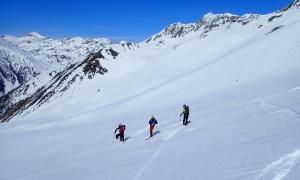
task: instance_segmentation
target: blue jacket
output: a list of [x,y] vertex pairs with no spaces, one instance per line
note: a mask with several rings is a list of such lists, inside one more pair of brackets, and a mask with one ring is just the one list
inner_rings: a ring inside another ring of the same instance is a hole
[[153,126],[153,125],[158,124],[157,120],[155,118],[151,118],[153,119],[150,119],[149,124]]

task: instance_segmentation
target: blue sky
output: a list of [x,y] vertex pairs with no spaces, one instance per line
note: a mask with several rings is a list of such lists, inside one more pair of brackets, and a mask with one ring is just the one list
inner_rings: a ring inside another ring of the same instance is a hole
[[192,23],[197,21],[204,15],[209,12],[216,13],[230,13],[240,15],[248,13],[265,14],[273,12],[286,6],[294,0],[215,0],[211,1],[205,0],[184,0],[180,1],[176,0],[83,0],[85,1],[73,0],[0,0],[0,35],[6,35],[23,36],[30,32],[36,31],[47,37],[55,38],[72,37],[76,36],[96,38],[97,37],[107,37],[114,41],[121,40],[125,40],[133,42],[139,42],[149,37],[158,32],[167,25],[178,22],[187,23]]

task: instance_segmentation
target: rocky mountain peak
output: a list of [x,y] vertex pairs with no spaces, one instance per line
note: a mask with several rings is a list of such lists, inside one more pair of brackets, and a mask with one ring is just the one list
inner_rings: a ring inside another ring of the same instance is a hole
[[219,14],[214,14],[210,12],[210,13],[205,14],[198,22],[205,22],[206,24],[210,24],[220,20],[221,19],[229,18],[234,17],[238,17],[237,15],[229,14],[231,13]]
[[208,13],[202,17],[198,22],[194,23],[187,24],[177,23],[172,24],[166,27],[159,33],[146,40],[146,44],[152,41],[156,41],[160,44],[164,44],[166,37],[171,38],[169,37],[174,38],[182,37],[190,33],[196,32],[200,32],[200,37],[206,37],[208,32],[214,30],[212,29],[217,29],[223,25],[228,24],[238,23],[242,25],[243,26],[250,22],[251,21],[258,18],[260,16],[256,14],[248,14],[241,16],[236,15],[228,13],[222,14],[218,14]]
[[202,26],[218,24],[225,24],[227,22],[236,22],[234,21],[240,18],[240,16],[239,16],[228,13],[222,14],[217,14],[209,13],[205,15],[197,22],[198,26]]

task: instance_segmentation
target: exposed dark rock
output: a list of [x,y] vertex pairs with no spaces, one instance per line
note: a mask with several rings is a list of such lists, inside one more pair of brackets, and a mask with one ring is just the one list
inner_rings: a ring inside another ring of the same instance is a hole
[[108,50],[113,57],[115,59],[118,55],[119,53],[115,51],[111,48],[109,49]]
[[184,32],[184,28],[182,27],[171,37],[173,38],[180,37]]
[[162,35],[160,34],[158,35],[156,35],[153,40],[154,41],[157,39],[162,37]]
[[244,21],[246,22],[242,22],[242,25],[245,25],[249,23],[249,21]]
[[265,35],[267,35],[283,27],[285,25],[282,25],[278,26],[272,29],[272,31],[270,31],[270,32]]
[[[100,65],[100,61],[97,59],[104,59],[104,57],[101,52],[102,51],[100,51],[96,53],[92,58],[84,60],[86,61],[85,64],[87,64],[83,67],[83,71],[85,75],[88,75],[88,78],[91,79],[95,76],[96,73],[103,75],[104,75],[104,73],[108,72],[108,70]],[[116,53],[118,52],[114,51],[112,52]]]
[[279,15],[277,16],[273,16],[268,19],[268,22],[272,22],[273,20],[282,16],[283,15]]
[[1,92],[4,92],[5,89],[5,85],[3,80],[0,76],[0,95],[1,97]]
[[153,38],[149,38],[146,42],[147,43],[149,43],[152,39]]

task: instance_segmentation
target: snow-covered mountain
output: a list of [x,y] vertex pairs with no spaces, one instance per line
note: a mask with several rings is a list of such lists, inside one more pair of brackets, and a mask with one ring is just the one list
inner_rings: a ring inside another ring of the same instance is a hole
[[[218,14],[208,13],[197,22],[188,24],[177,23],[169,25],[160,32],[145,40],[145,44],[146,43],[153,46],[159,46],[166,43],[171,42],[178,41],[173,39],[187,36],[191,36],[194,38],[204,38],[215,31],[229,31],[242,36],[249,36],[254,35],[271,27],[273,27],[270,32],[278,29],[285,25],[283,24],[296,20],[289,15],[298,9],[299,9],[299,2],[295,1],[288,6],[274,13],[269,14],[265,15],[251,14],[246,14],[242,16],[239,16],[228,13],[222,14]],[[280,25],[282,15],[283,16],[289,16],[290,20],[286,20]],[[274,27],[277,22],[279,24]],[[193,35],[197,34],[198,36]]]
[[25,37],[18,38],[11,36],[3,36],[2,38],[15,44],[22,49],[29,52],[38,59],[44,59],[47,63],[52,64],[67,64],[76,60],[76,61],[81,60],[87,56],[87,54],[94,52],[107,45],[111,44],[110,40],[106,38],[101,38],[95,39],[76,37],[59,39],[47,38],[41,35],[36,32],[28,33]]
[[94,76],[98,74],[103,75],[109,71],[107,69],[102,67],[99,60],[112,60],[128,51],[132,51],[138,47],[137,45],[132,43],[128,43],[123,41],[106,47],[102,49],[95,53],[90,53],[84,60],[77,62],[72,63],[62,70],[57,72],[58,71],[49,71],[38,76],[20,86],[7,94],[0,97],[0,102],[1,111],[0,117],[2,121],[7,120],[29,108],[33,108],[34,110],[38,108],[45,103],[47,103],[50,99],[54,99],[59,98],[65,95],[64,92],[70,90],[68,91],[74,91],[81,88],[81,81],[94,78]]
[[37,61],[33,56],[19,48],[19,47],[1,38],[0,41],[0,96],[12,89],[26,82],[37,75],[38,73],[34,64],[39,67],[44,68],[45,68],[46,64],[41,63],[37,63]]
[[100,49],[112,43],[109,39],[103,38],[93,39],[76,37],[72,38],[57,39],[47,38],[35,32],[31,32],[24,37],[19,38],[6,35],[0,38],[0,56],[1,60],[0,69],[2,70],[0,74],[0,95],[2,95],[23,84],[37,75],[46,70],[57,70],[62,68],[69,64],[83,60],[87,55]]
[[[186,25],[177,23],[164,28],[161,32],[138,44],[123,42],[108,45],[80,60],[71,63],[62,70],[42,73],[18,88],[1,97],[1,109],[6,109],[0,114],[1,121],[9,121],[0,125],[0,159],[1,179],[140,179],[261,179],[300,179],[300,143],[300,56],[299,52],[300,42],[300,1],[296,0],[290,5],[278,11],[265,15],[245,15],[241,17],[227,13],[217,15],[210,13],[201,18],[198,22]],[[114,131],[119,122],[126,125],[124,144],[114,139]],[[179,116],[184,103],[190,107],[190,124],[184,127]],[[148,120],[153,114],[158,121],[154,138],[144,141],[149,135]]]

